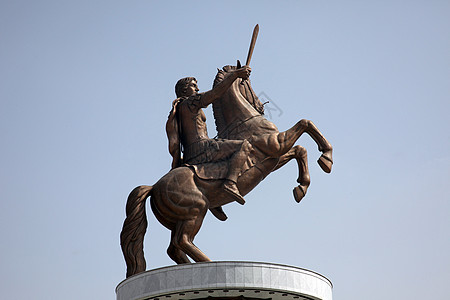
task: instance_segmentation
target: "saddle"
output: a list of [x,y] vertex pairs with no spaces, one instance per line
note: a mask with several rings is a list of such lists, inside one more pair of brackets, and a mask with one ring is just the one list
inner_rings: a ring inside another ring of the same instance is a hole
[[193,165],[189,164],[184,164],[194,170],[194,172],[200,179],[209,180],[218,180],[225,179],[228,173],[228,162],[229,161],[225,160],[223,161],[197,164]]
[[[190,167],[194,172],[200,179],[209,180],[222,180],[227,178],[228,171],[229,165],[229,160],[223,160],[223,161],[195,164],[184,164],[184,166]],[[255,161],[254,161],[249,157],[245,163],[243,167],[241,172],[243,173],[255,165]]]

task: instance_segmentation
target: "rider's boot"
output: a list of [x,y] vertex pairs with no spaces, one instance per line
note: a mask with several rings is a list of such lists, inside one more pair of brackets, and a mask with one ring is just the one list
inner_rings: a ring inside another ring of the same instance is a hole
[[223,185],[224,190],[232,196],[233,196],[234,200],[243,205],[245,201],[240,192],[236,184],[239,175],[245,163],[252,148],[251,144],[245,139],[242,144],[240,149],[231,157],[229,164],[229,169],[226,180]]
[[223,185],[224,190],[230,194],[232,197],[233,195],[234,200],[243,205],[245,204],[245,200],[244,199],[241,195],[237,187],[236,182],[231,181],[233,180],[226,179]]

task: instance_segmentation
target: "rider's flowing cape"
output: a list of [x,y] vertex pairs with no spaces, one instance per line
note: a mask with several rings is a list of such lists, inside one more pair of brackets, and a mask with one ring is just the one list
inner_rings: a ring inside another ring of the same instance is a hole
[[170,111],[166,125],[166,131],[169,143],[169,152],[173,158],[172,165],[172,169],[181,166],[182,162],[181,155],[180,131],[180,127],[178,123],[177,112],[177,105],[181,102],[181,98],[178,98],[172,102],[172,110]]

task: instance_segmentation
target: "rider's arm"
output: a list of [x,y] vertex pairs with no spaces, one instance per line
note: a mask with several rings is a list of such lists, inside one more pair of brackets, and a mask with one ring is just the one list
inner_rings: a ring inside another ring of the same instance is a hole
[[203,107],[207,106],[223,95],[228,88],[230,88],[234,81],[238,78],[242,78],[247,79],[250,74],[252,68],[245,66],[241,68],[228,73],[223,80],[219,83],[211,90],[201,94],[201,102]]

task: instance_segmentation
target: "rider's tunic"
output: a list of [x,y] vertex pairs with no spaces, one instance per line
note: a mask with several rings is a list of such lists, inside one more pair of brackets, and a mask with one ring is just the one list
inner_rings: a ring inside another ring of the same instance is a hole
[[184,163],[189,164],[198,164],[223,160],[230,158],[236,151],[238,151],[243,142],[242,140],[234,140],[210,139],[207,134],[206,116],[201,108],[204,108],[208,105],[204,105],[201,100],[201,94],[197,94],[192,96],[182,98],[178,106],[178,117],[181,142],[184,154],[183,157]]

